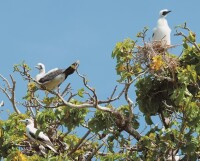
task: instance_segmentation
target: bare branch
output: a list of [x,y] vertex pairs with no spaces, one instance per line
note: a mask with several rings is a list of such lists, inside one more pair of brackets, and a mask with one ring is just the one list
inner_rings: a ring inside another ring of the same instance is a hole
[[93,150],[89,156],[88,155],[87,161],[90,161],[93,157],[101,148],[105,143],[105,142],[107,139],[109,135],[107,135],[102,141],[103,143],[99,145],[96,149]]
[[72,150],[68,153],[68,156],[71,156],[79,147],[86,138],[90,133],[92,131],[88,130],[86,134],[82,137]]
[[71,86],[70,82],[63,91],[61,95],[62,96],[64,96],[66,92],[70,89],[70,84]]
[[11,88],[11,87],[8,81],[5,77],[2,77],[4,76],[0,74],[0,76],[2,79],[6,84],[8,88],[9,91]]
[[131,84],[132,83],[128,83],[124,86],[126,86],[125,91],[125,98],[129,106],[129,121],[130,123],[133,117],[133,113],[132,109],[133,105],[133,101],[129,98],[128,93],[129,88]]
[[77,74],[81,77],[86,88],[90,90],[92,92],[94,96],[93,100],[94,104],[94,107],[99,108],[97,107],[98,105],[98,99],[94,88],[90,87],[87,83],[87,81],[85,77],[78,72],[78,70],[76,70]]
[[108,104],[119,99],[123,94],[126,88],[126,86],[124,86],[124,87],[120,93],[119,94],[119,95],[114,98],[113,97],[117,89],[117,86],[116,86],[113,91],[113,92],[108,100],[99,100],[98,103],[100,104],[107,103]]
[[[9,82],[6,78],[1,75],[0,76],[5,83],[6,83],[6,87],[4,88],[0,86],[0,90],[5,94],[12,104],[15,112],[18,114],[22,114],[21,113],[17,107],[16,105],[15,96],[15,92],[16,82],[12,76],[10,74],[10,76],[12,83],[12,88]],[[9,90],[9,94],[8,92]]]
[[15,96],[15,92],[16,82],[12,76],[11,74],[10,77],[12,81],[12,83],[13,85],[11,94],[12,96],[10,100],[12,103],[14,109],[17,114],[21,114],[21,113],[18,109],[16,105]]

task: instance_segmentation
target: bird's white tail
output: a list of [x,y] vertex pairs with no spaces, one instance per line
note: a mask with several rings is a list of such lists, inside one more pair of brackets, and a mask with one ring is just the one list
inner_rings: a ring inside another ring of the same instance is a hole
[[52,146],[48,145],[46,145],[46,146],[56,153],[58,153]]

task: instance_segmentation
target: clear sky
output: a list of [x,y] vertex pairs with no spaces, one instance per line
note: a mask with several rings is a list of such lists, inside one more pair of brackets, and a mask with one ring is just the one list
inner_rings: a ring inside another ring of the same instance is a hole
[[[90,82],[91,86],[95,87],[101,99],[107,98],[116,84],[117,77],[115,73],[115,61],[111,57],[111,53],[116,43],[117,42],[129,37],[135,39],[137,33],[142,30],[144,26],[149,26],[148,39],[152,34],[152,28],[156,25],[158,14],[161,9],[170,9],[172,11],[167,18],[172,31],[172,44],[181,44],[181,38],[173,36],[175,32],[174,26],[187,22],[189,27],[197,33],[197,37],[199,37],[200,23],[199,18],[200,12],[199,8],[200,4],[200,0],[186,1],[175,0],[161,1],[140,0],[136,1],[130,0],[103,0],[99,1],[89,0],[36,0],[32,1],[24,0],[0,0],[0,52],[1,58],[0,69],[0,73],[9,79],[9,74],[13,74],[15,78],[18,82],[16,92],[17,99],[20,100],[24,95],[26,91],[26,85],[18,75],[13,73],[13,65],[25,61],[33,69],[30,74],[34,77],[38,71],[33,67],[39,62],[44,63],[47,70],[57,67],[62,68],[67,67],[76,60],[80,60],[79,73],[86,74]],[[71,76],[64,84],[71,82],[74,89],[81,88],[83,85],[76,74]],[[5,105],[2,109],[10,109],[11,104],[7,100],[4,95],[0,93],[0,101],[4,99]],[[2,114],[0,112],[0,118],[3,118]],[[0,83],[2,86],[2,80]]]

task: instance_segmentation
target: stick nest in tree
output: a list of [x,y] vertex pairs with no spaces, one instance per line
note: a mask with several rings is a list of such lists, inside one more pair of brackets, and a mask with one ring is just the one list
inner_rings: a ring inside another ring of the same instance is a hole
[[172,73],[172,75],[175,73],[176,69],[179,65],[179,59],[175,56],[171,56],[168,52],[169,49],[174,47],[176,46],[165,45],[164,46],[162,41],[151,41],[153,42],[144,43],[144,46],[137,46],[138,52],[138,57],[142,63],[143,64],[144,64],[150,69],[151,73],[161,77],[162,76],[170,76]]

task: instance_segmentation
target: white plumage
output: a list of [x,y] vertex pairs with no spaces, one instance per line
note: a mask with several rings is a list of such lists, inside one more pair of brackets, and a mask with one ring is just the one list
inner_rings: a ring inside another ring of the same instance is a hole
[[34,124],[33,120],[29,119],[24,119],[26,120],[19,120],[22,122],[26,123],[27,127],[26,125],[26,133],[27,135],[32,141],[36,141],[42,145],[49,148],[50,149],[56,153],[57,153],[57,152],[54,147],[54,146],[47,135],[46,135],[41,131],[37,129],[34,126]]
[[45,68],[44,64],[40,63],[37,64],[36,68],[40,69],[39,70],[39,74],[36,75],[36,78],[35,78],[39,85],[39,88],[44,87],[49,90],[53,90],[61,85],[68,76],[74,73],[74,72],[78,66],[79,65],[79,61],[78,61],[74,63],[66,69],[60,69],[56,68],[52,69],[46,73],[45,72]]
[[171,45],[170,34],[171,34],[171,30],[166,19],[167,14],[171,12],[172,11],[170,11],[166,9],[162,10],[161,10],[159,14],[159,18],[157,22],[157,28],[156,26],[153,30],[153,35],[152,37],[153,41],[161,41],[162,39],[162,44],[165,45]]

